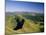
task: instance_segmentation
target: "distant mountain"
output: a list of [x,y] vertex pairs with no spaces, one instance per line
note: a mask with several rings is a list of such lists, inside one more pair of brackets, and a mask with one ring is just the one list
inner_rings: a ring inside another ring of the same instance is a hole
[[30,15],[42,14],[43,15],[45,13],[40,13],[28,12],[5,12],[5,14],[6,16],[11,15],[22,14],[32,14]]

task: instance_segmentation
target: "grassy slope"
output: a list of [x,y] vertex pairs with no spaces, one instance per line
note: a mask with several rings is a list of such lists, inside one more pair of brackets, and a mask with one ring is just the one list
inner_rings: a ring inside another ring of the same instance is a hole
[[24,18],[25,20],[25,24],[24,22],[23,28],[16,31],[12,30],[15,28],[16,23],[14,21],[14,17],[12,16],[6,17],[6,35],[12,35],[10,34],[20,33],[31,32],[39,32],[40,31],[39,26],[40,28],[39,24],[35,24],[32,20],[26,19],[27,18],[20,16],[22,15],[18,15],[20,19],[21,18]]

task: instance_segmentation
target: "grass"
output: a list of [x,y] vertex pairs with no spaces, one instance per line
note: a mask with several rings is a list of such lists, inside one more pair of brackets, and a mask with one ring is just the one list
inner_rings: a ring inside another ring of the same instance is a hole
[[41,27],[39,23],[37,24],[33,23],[35,22],[31,20],[26,18],[21,15],[15,15],[17,16],[21,19],[25,19],[25,21],[22,29],[16,30],[18,31],[14,30],[16,31],[12,30],[16,27],[17,24],[14,18],[16,17],[12,16],[6,16],[6,35],[10,35],[18,33],[27,33],[38,32],[42,32],[40,31],[40,27]]

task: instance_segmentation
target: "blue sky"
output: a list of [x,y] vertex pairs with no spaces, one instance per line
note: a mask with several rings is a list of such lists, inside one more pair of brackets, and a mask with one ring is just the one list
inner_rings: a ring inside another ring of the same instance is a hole
[[26,2],[16,1],[10,0],[6,0],[6,12],[9,12],[7,11],[12,12],[18,12],[16,11],[20,12],[24,12],[22,11],[27,12],[34,12],[43,13],[44,9],[44,4],[43,3],[39,3],[31,2]]

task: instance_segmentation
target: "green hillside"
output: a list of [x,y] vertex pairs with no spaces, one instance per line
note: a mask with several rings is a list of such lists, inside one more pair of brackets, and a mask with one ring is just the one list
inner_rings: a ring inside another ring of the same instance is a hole
[[[10,16],[6,16],[6,20],[4,21],[6,21],[5,25],[6,23],[5,29],[6,27],[6,35],[12,35],[18,33],[30,33],[34,32],[32,33],[37,32],[41,32],[40,29],[41,28],[45,27],[42,25],[41,26],[39,22],[35,22],[38,24],[34,24],[36,23],[32,20],[30,19],[28,19],[25,17],[21,15],[17,15],[16,14],[16,16]],[[16,30],[12,30],[16,27],[17,23],[15,19],[15,17],[18,18],[16,17],[18,16],[19,19],[25,19],[25,21],[22,29]]]

